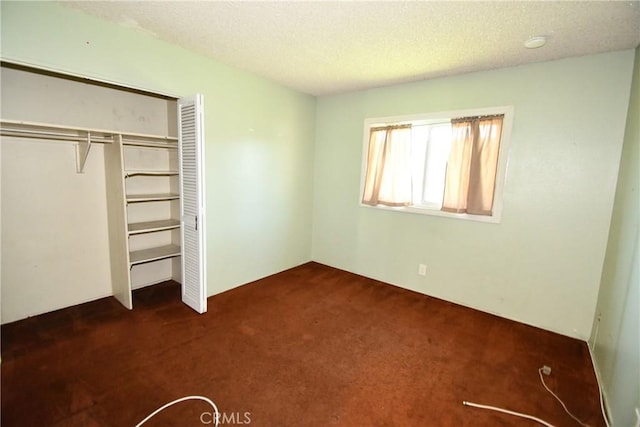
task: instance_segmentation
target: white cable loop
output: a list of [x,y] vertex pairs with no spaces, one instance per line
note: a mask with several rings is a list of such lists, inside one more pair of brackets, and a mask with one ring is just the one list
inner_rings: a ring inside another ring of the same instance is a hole
[[544,368],[539,368],[538,372],[539,372],[540,379],[544,387],[562,406],[567,414],[570,416],[577,422],[584,427],[591,427],[583,422],[569,411],[565,404],[546,384],[544,380],[542,370]]
[[474,403],[466,401],[462,401],[463,405],[468,406],[474,407],[482,409],[486,409],[507,414],[523,418],[529,419],[533,421],[537,422],[547,427],[556,427],[551,424],[547,422],[536,417],[530,415],[508,410],[502,408],[486,405]]
[[[553,425],[545,421],[534,416],[497,407],[469,402],[467,401],[462,401],[463,405],[490,410],[515,416],[531,420],[539,423],[547,427],[554,427]],[[566,413],[583,427],[590,427],[589,425],[583,422],[569,411],[565,404],[546,384],[543,377],[543,371],[544,367],[538,369],[540,380],[545,389],[561,404]],[[607,422],[606,417],[605,418],[605,422]],[[601,404],[602,406],[602,399]]]
[[205,397],[201,396],[185,396],[187,397],[180,398],[170,402],[157,409],[135,426],[140,427],[141,426],[154,416],[165,409],[175,404],[188,400],[202,400],[210,404],[214,411],[215,427],[218,427],[219,423],[219,412],[215,403],[211,400]]

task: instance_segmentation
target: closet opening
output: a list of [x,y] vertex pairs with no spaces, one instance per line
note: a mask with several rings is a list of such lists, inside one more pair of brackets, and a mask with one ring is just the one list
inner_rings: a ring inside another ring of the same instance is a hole
[[[115,296],[126,308],[133,308],[132,290],[171,280],[182,284],[182,232],[184,220],[181,203],[181,145],[179,141],[178,98],[142,90],[12,63],[1,62],[2,137],[0,146],[2,207],[0,217],[2,229],[2,324],[111,295]],[[196,298],[203,299],[206,311],[206,292],[202,281]],[[201,158],[203,137],[198,141]]]

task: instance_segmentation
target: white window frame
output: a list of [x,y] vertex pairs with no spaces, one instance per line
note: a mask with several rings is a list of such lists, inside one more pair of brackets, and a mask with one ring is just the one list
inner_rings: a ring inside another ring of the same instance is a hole
[[[361,207],[399,212],[413,213],[443,217],[476,221],[488,223],[500,223],[502,218],[503,204],[503,196],[508,167],[511,135],[513,120],[514,106],[503,106],[449,111],[397,116],[370,118],[365,119],[364,123],[360,189],[359,196],[359,203]],[[463,213],[455,213],[415,206],[395,207],[380,205],[373,206],[362,203],[366,178],[369,139],[371,127],[378,127],[405,124],[419,125],[440,123],[444,120],[458,118],[491,115],[504,114],[497,168],[492,216]]]

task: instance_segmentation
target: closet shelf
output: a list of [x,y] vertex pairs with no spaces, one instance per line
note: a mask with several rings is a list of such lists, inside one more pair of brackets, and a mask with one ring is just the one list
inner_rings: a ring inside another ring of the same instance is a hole
[[144,222],[134,223],[128,224],[128,234],[131,235],[147,233],[176,229],[180,228],[180,221],[175,219],[170,219],[166,220],[161,220]]
[[9,136],[40,139],[77,142],[86,141],[89,134],[94,142],[112,143],[113,133],[109,131],[91,129],[85,128],[69,127],[50,124],[46,124],[31,122],[15,121],[2,119],[0,122],[0,134],[3,136]]
[[127,203],[152,202],[159,201],[163,201],[174,200],[179,199],[179,194],[175,193],[160,193],[158,194],[130,194],[126,196]]
[[178,137],[125,132],[121,132],[114,130],[109,130],[58,125],[34,122],[0,119],[0,129],[3,135],[11,136],[34,137],[39,137],[43,139],[57,139],[56,137],[74,141],[79,139],[84,140],[87,134],[91,133],[92,139],[96,139],[96,142],[104,142],[111,143],[115,135],[122,135],[123,145],[150,144],[155,146],[177,148]]
[[149,262],[156,261],[168,258],[176,257],[181,255],[181,250],[179,246],[175,245],[169,245],[165,246],[147,249],[130,252],[130,266],[132,266]]
[[125,133],[113,130],[108,130],[58,125],[34,122],[0,119],[0,135],[3,136],[23,138],[38,139],[45,141],[68,141],[76,144],[76,171],[83,174],[85,165],[92,143],[112,144],[115,137],[120,137],[124,145],[153,148],[178,149],[178,137],[133,133]]

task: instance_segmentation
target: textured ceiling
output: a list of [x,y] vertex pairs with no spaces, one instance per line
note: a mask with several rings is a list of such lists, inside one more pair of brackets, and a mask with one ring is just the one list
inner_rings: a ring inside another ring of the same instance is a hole
[[[420,1],[302,1],[231,1],[185,1],[63,2],[68,6],[207,55],[229,65],[258,74],[305,93],[320,95],[381,86],[397,83],[615,50],[634,48],[640,44],[640,0],[628,1],[533,1],[523,2],[501,1],[486,2]],[[546,47],[532,50],[523,48],[523,41],[536,34],[549,37]]]

